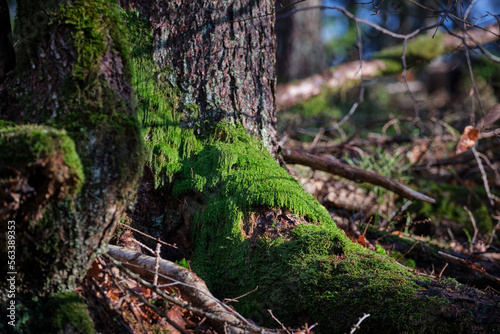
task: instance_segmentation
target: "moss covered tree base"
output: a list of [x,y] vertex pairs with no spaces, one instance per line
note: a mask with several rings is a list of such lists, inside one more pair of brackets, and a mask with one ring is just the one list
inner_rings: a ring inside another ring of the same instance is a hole
[[[376,331],[383,327],[386,332],[469,332],[479,329],[485,332],[500,330],[497,320],[500,315],[499,299],[446,279],[436,283],[429,279],[415,276],[386,256],[377,254],[351,242],[329,217],[328,212],[270,157],[265,148],[241,129],[220,125],[206,142],[200,152],[184,162],[180,173],[181,177],[174,185],[174,193],[185,198],[180,202],[197,204],[180,204],[187,222],[192,217],[191,230],[195,247],[191,266],[207,282],[210,289],[219,297],[237,297],[258,287],[257,291],[239,300],[234,307],[260,324],[273,325],[273,321],[267,310],[271,309],[278,319],[288,325],[319,322],[316,328],[319,333],[346,332],[366,312],[372,316],[363,322],[363,330]],[[481,301],[472,308],[461,300],[473,295]]]

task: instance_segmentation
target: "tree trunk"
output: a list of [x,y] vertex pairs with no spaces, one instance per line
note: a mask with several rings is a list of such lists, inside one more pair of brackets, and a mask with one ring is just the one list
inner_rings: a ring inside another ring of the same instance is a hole
[[[309,7],[321,6],[323,0],[310,0],[303,2],[299,2],[291,0],[282,0],[276,2],[276,38],[277,42],[276,61],[276,67],[277,75],[280,80],[287,81],[304,78],[323,71],[325,66],[323,47],[321,36],[322,11],[319,9],[301,10]],[[298,8],[300,11],[291,14],[289,13]]]
[[[28,301],[33,297],[73,288],[86,272],[97,251],[105,249],[117,222],[135,193],[143,161],[143,144],[140,138],[134,99],[129,81],[131,76],[127,42],[117,5],[101,0],[84,1],[80,0],[28,1],[18,1],[16,57],[17,66],[0,87],[0,114],[2,139],[7,136],[12,139],[2,141],[0,150],[10,153],[11,159],[4,155],[0,163],[1,181],[4,192],[2,198],[7,205],[2,211],[2,234],[7,230],[7,220],[15,221],[15,266],[5,269],[7,259],[2,255],[2,273],[16,272],[17,302]],[[16,127],[7,121],[22,124],[44,124],[45,126]],[[0,244],[2,250],[6,250],[6,240],[2,238]],[[4,64],[5,55],[0,53],[0,64]],[[4,22],[3,17],[1,36],[5,36]],[[5,0],[0,5],[2,16]],[[2,292],[7,281],[2,279]]]
[[[151,3],[147,1],[120,1],[123,7],[134,5],[151,21],[154,33],[154,59],[163,68],[173,69],[169,79],[183,91],[178,108],[184,113],[179,121],[182,128],[196,128],[197,133],[205,133],[210,130],[214,123],[224,120],[241,125],[249,132],[260,138],[272,154],[276,154],[276,125],[274,96],[275,86],[274,61],[275,40],[269,37],[274,35],[274,22],[273,7],[271,1],[243,0],[224,2],[200,1],[186,1]],[[196,111],[192,111],[187,107],[194,104],[198,105]],[[196,13],[196,15],[186,15],[186,13]]]

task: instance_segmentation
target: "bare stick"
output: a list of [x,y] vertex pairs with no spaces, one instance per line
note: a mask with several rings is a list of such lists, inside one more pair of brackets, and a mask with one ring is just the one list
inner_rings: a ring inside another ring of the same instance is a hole
[[364,314],[363,317],[360,318],[358,322],[358,323],[355,324],[351,329],[350,334],[353,334],[356,330],[360,328],[360,325],[362,322],[363,321],[371,315],[369,314]]
[[448,264],[449,263],[445,263],[445,264],[440,272],[438,276],[438,278],[442,278],[441,277],[445,269],[447,268]]
[[368,171],[342,163],[338,161],[314,155],[294,149],[287,149],[282,150],[283,157],[286,163],[299,164],[308,166],[314,169],[320,170],[352,180],[364,182],[380,186],[410,200],[420,200],[432,203],[436,203],[434,199],[418,192],[390,178],[383,176],[372,171]]
[[287,334],[291,334],[286,328],[273,314],[271,309],[269,309],[267,310],[275,321],[279,323],[282,328]]
[[[155,254],[156,259],[155,264],[155,271],[153,283],[156,287],[158,283],[158,273],[161,256],[160,255],[161,244],[158,242],[157,242]],[[153,298],[156,298],[156,293],[153,292]],[[161,240],[160,239],[158,236],[157,241]]]

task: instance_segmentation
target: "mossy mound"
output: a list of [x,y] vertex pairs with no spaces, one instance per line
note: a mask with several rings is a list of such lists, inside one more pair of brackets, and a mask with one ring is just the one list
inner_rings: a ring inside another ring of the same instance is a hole
[[[3,328],[10,330],[14,333],[33,334],[43,333],[60,334],[67,333],[90,334],[95,333],[94,325],[89,315],[85,301],[77,293],[60,293],[49,297],[33,300],[17,306],[16,310],[18,314],[16,325],[12,328]],[[4,325],[0,324],[0,330]]]
[[[417,291],[422,290],[417,279],[386,256],[369,251],[351,242],[329,217],[328,212],[270,157],[269,153],[243,130],[220,124],[200,152],[184,162],[180,174],[181,180],[174,185],[174,193],[178,196],[192,192],[201,194],[203,203],[195,216],[192,231],[195,248],[191,266],[208,283],[211,290],[220,297],[235,297],[259,287],[257,291],[242,299],[235,306],[244,314],[251,317],[259,323],[274,324],[266,309],[271,309],[280,320],[290,325],[296,325],[300,322],[319,322],[318,331],[322,333],[346,331],[365,313],[372,313],[371,319],[362,325],[369,329],[378,329],[383,322],[389,332],[420,329],[425,332],[435,328],[440,308],[447,303],[443,300],[417,297]],[[275,237],[253,236],[246,233],[245,215],[257,207],[289,210],[295,215],[304,217],[311,223],[301,224]],[[401,317],[408,318],[407,322],[400,322]],[[405,310],[401,309],[401,305],[409,305]]]
[[75,193],[82,188],[85,178],[82,170],[83,168],[75,147],[73,140],[68,136],[65,130],[60,130],[45,126],[31,125],[17,126],[7,121],[8,126],[4,127],[0,126],[0,154],[3,159],[3,163],[0,167],[8,166],[23,168],[32,166],[37,161],[41,159],[48,159],[60,156],[64,164],[70,169],[71,177],[75,185],[73,191]]
[[73,141],[64,130],[58,130],[50,127],[34,125],[18,126],[6,123],[7,127],[0,128],[0,155],[2,159],[0,166],[0,184],[2,184],[2,202],[7,205],[0,216],[5,217],[30,220],[35,222],[42,216],[51,198],[59,201],[65,198],[74,198],[80,191],[85,179],[82,166]]

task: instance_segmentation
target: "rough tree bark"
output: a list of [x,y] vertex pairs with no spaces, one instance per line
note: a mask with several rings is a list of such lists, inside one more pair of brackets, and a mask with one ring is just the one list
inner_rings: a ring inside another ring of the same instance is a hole
[[173,69],[170,79],[183,91],[179,109],[187,105],[195,104],[200,108],[195,112],[184,112],[180,120],[181,127],[194,128],[201,133],[215,123],[224,120],[243,125],[245,129],[260,138],[273,155],[277,149],[274,108],[275,79],[274,74],[274,60],[275,40],[268,37],[274,35],[272,2],[264,1],[234,1],[219,3],[208,1],[153,2],[148,1],[120,0],[121,6],[138,8],[144,16],[150,20],[154,31],[154,58],[161,67]]
[[[6,238],[1,238],[2,270],[1,299],[3,305],[6,301],[6,272],[15,272],[16,300],[19,318],[34,297],[47,296],[59,291],[69,291],[84,276],[98,249],[105,250],[118,220],[135,194],[144,156],[130,81],[129,51],[117,4],[110,1],[55,0],[39,1],[20,0],[17,7],[16,68],[6,76],[0,88],[1,151],[11,153],[0,160],[0,179],[3,203],[1,228],[2,236],[7,229],[7,220],[15,220],[15,265],[6,269]],[[1,18],[1,42],[5,41],[7,21]],[[2,52],[0,56],[0,64],[6,64],[6,55]],[[4,15],[5,1],[1,1],[0,14]],[[44,126],[17,126],[30,123]]]

